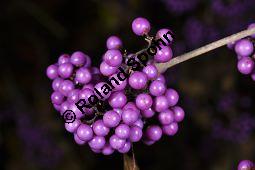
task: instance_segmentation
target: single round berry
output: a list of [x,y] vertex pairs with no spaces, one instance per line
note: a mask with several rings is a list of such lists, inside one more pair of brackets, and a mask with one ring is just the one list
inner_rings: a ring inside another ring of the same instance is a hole
[[122,119],[125,124],[131,125],[137,121],[139,117],[139,112],[135,111],[137,110],[129,109],[125,109],[127,110],[123,110],[122,117]]
[[110,36],[107,40],[106,44],[107,48],[111,50],[113,49],[117,50],[115,49],[118,49],[122,47],[122,42],[120,38],[116,36]]
[[121,119],[120,115],[116,112],[112,110],[111,111],[107,111],[104,115],[103,117],[103,121],[105,125],[106,126],[110,128],[116,127],[119,123],[120,123]]
[[109,65],[105,62],[103,61],[100,65],[100,72],[105,76],[110,76],[116,73],[117,71],[117,67],[113,67]]
[[238,170],[252,170],[252,167],[253,169],[255,165],[254,164],[254,163],[249,160],[243,160],[239,162],[238,166]]
[[126,104],[127,100],[127,98],[125,94],[124,95],[124,91],[117,91],[119,92],[114,92],[110,97],[108,101],[111,107],[114,108],[121,108]]
[[167,109],[169,106],[167,98],[164,96],[157,96],[156,98],[155,96],[154,103],[154,108],[157,112],[161,112]]
[[135,19],[134,19],[132,23],[132,29],[135,34],[139,36],[141,36],[145,34],[148,34],[149,30],[150,32],[151,27],[149,21],[147,19],[140,17]]
[[132,142],[137,142],[141,140],[143,133],[141,128],[137,126],[133,126],[132,128],[131,126],[129,140]]
[[173,107],[172,109],[174,113],[174,118],[176,122],[181,122],[184,118],[185,114],[184,110],[180,107],[178,106]]
[[146,130],[146,138],[148,138],[150,140],[157,141],[161,138],[162,134],[162,131],[160,127],[155,125],[153,125],[149,126]]
[[68,80],[65,80],[60,84],[59,91],[60,92],[64,95],[67,96],[68,93],[74,89],[74,85],[72,81]]
[[245,39],[238,41],[235,46],[235,50],[238,55],[243,56],[247,56],[251,55],[254,49],[253,43],[249,40],[248,39]]
[[135,89],[140,90],[138,89],[142,89],[146,87],[147,81],[148,80],[146,74],[142,72],[137,72],[139,71],[135,72],[130,76],[128,81],[130,86]]
[[94,136],[88,143],[91,148],[98,150],[102,149],[105,145],[106,142],[104,137],[100,136]]
[[55,104],[59,105],[62,104],[63,100],[64,102],[64,95],[62,93],[58,92],[56,92],[56,91],[52,93],[51,98],[52,103]]
[[85,64],[83,63],[85,63],[87,58],[85,54],[83,52],[77,51],[78,52],[74,52],[71,56],[70,62],[74,65],[77,66],[81,66]]
[[94,132],[97,136],[105,136],[109,133],[110,129],[108,127],[107,128],[103,122],[103,120],[99,119],[101,120],[97,120],[97,121],[93,123],[92,127]]
[[178,130],[178,124],[175,122],[172,123],[168,125],[164,125],[162,128],[163,133],[169,136],[172,136],[176,134]]
[[123,147],[117,150],[121,153],[125,153],[129,152],[129,151],[131,147],[131,143],[128,141],[126,141]]
[[115,133],[119,138],[124,139],[128,138],[130,134],[130,129],[128,125],[124,124],[120,124],[120,126],[119,124],[117,128],[116,126]]
[[57,78],[58,76],[58,67],[55,65],[51,65],[47,67],[47,69],[46,73],[48,78],[53,79]]
[[92,76],[90,70],[86,68],[82,67],[83,68],[79,68],[76,72],[75,80],[81,84],[86,84],[90,82],[92,78]]
[[75,121],[71,123],[65,123],[65,128],[68,132],[72,133],[76,133],[76,131],[80,125],[81,123],[82,122],[78,119],[75,119],[77,120],[73,120]]
[[154,116],[155,115],[155,111],[151,108],[149,108],[149,109],[141,111],[141,115],[145,118],[150,118]]
[[69,63],[70,61],[70,56],[68,54],[64,54],[60,56],[58,60],[58,64],[60,65],[65,63]]
[[136,105],[139,109],[144,110],[145,110],[149,109],[152,105],[153,101],[151,96],[149,94],[143,93],[141,94],[140,94],[137,96],[135,102],[136,100]]
[[237,65],[238,69],[240,72],[241,73],[246,75],[252,73],[252,72],[254,68],[254,61],[249,57],[243,57],[243,58],[239,60]]
[[117,67],[121,65],[122,61],[122,55],[120,51],[118,50],[109,50],[104,54],[103,58],[107,65],[108,64],[109,66],[116,67]]
[[169,103],[169,106],[174,106],[178,103],[179,97],[179,96],[176,90],[172,89],[167,89],[165,95],[166,96]]
[[63,79],[59,78],[55,78],[57,79],[54,79],[52,83],[52,87],[54,91],[58,91],[60,86],[63,81]]
[[58,70],[58,74],[63,78],[68,78],[72,75],[73,71],[73,65],[70,63],[66,63],[59,65]]
[[74,133],[74,138],[75,142],[79,145],[83,145],[87,142],[82,140],[81,140],[76,133],[75,135]]
[[117,135],[112,135],[109,140],[109,142],[112,148],[117,149],[118,149],[122,148],[125,144],[126,140],[124,139],[119,138]]
[[149,64],[151,65],[147,65],[147,66],[143,68],[143,72],[147,75],[148,79],[153,80],[151,79],[156,79],[158,75],[158,71],[155,65]]
[[160,82],[166,83],[166,81],[165,77],[161,74],[155,79],[160,81],[162,81]]
[[71,103],[76,103],[79,99],[80,90],[76,89],[71,90],[69,93],[68,91],[67,97],[67,101]]
[[113,154],[114,150],[110,145],[108,142],[107,145],[106,143],[102,150],[103,155],[109,155]]
[[173,53],[171,48],[167,46],[161,46],[162,49],[157,51],[157,52],[154,57],[154,59],[156,62],[163,63],[167,62],[171,60],[173,56]]
[[163,125],[167,125],[171,124],[174,120],[174,115],[173,111],[172,111],[168,109],[166,110],[165,110],[159,113],[158,118],[159,122]]
[[[166,28],[162,28],[164,29],[160,29],[156,34],[156,39],[161,39],[166,41],[163,41],[167,44],[165,45],[168,45],[172,43],[173,42],[173,38],[172,35],[173,35],[172,31]],[[167,39],[168,39],[168,41],[164,40]]]
[[158,80],[154,80],[150,85],[149,88],[150,94],[152,94],[154,96],[160,96],[164,94],[166,90],[166,86],[163,82]]
[[77,130],[77,134],[80,139],[84,141],[90,141],[93,137],[93,132],[91,128],[91,127],[85,124],[81,124],[78,128]]

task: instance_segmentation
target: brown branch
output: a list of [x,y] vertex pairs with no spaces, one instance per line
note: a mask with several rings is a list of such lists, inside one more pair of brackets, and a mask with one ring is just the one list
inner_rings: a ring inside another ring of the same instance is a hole
[[124,170],[139,170],[139,167],[137,166],[134,153],[133,146],[131,146],[132,148],[131,153],[132,151],[132,155],[124,154],[123,155],[124,166]]
[[173,66],[183,62],[190,59],[194,58],[202,54],[206,53],[215,49],[223,46],[228,44],[229,43],[234,42],[241,39],[251,35],[254,34],[255,34],[255,28],[250,29],[246,30],[240,32],[224,38],[209,44],[204,46],[197,49],[184,54],[176,57],[166,63],[162,63],[156,64],[156,66],[158,69],[160,73],[162,73],[166,71],[169,68]]

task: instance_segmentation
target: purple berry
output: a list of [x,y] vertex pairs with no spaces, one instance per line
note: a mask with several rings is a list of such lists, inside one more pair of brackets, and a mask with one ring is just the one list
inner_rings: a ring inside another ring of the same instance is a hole
[[150,94],[152,94],[154,96],[160,96],[164,94],[166,90],[166,86],[162,81],[156,80],[152,82],[149,87]]
[[80,125],[81,123],[81,121],[77,119],[75,120],[73,121],[75,122],[69,123],[65,123],[65,128],[68,132],[72,133],[76,133],[76,131]]
[[119,138],[117,135],[112,135],[109,140],[109,142],[112,148],[117,149],[118,149],[122,148],[125,144],[126,140],[124,139]]
[[176,122],[181,122],[184,118],[185,114],[184,110],[180,107],[178,106],[173,107],[172,109],[174,113],[174,118]]
[[172,123],[168,125],[163,126],[162,129],[163,133],[169,136],[172,136],[176,134],[178,130],[178,124],[175,122]]
[[109,65],[105,62],[103,61],[100,65],[100,72],[105,76],[110,76],[116,73],[118,68],[117,67],[113,67]]
[[137,126],[133,126],[132,128],[131,126],[129,140],[132,142],[137,142],[141,140],[143,133],[141,128]]
[[168,125],[174,121],[174,114],[171,110],[167,109],[167,110],[160,112],[158,116],[159,122],[163,125]]
[[94,149],[98,150],[102,149],[105,145],[106,142],[104,137],[100,136],[94,136],[88,143],[91,148]]
[[167,89],[165,95],[166,96],[169,103],[169,106],[174,106],[178,103],[179,97],[179,96],[176,90],[172,89]]
[[66,63],[69,63],[70,61],[70,56],[67,54],[63,54],[59,57],[58,62],[59,65]]
[[110,128],[115,127],[120,123],[121,119],[120,115],[116,112],[112,110],[111,111],[107,111],[104,115],[103,117],[103,121],[105,125],[106,126]]
[[145,118],[150,118],[154,116],[155,115],[155,111],[151,108],[149,108],[149,109],[141,111],[141,115]]
[[117,126],[115,130],[115,133],[119,138],[124,139],[128,138],[130,134],[130,129],[128,125],[124,124],[121,124]]
[[92,78],[92,76],[90,70],[86,68],[82,67],[83,68],[80,68],[76,71],[75,80],[81,84],[86,84],[90,82]]
[[125,94],[124,95],[124,91],[117,91],[119,92],[114,92],[110,97],[108,100],[109,103],[112,108],[121,108],[126,104],[127,100],[127,98]]
[[51,65],[47,67],[47,69],[46,73],[48,78],[53,79],[57,78],[58,76],[58,67],[55,65]]
[[165,40],[166,45],[168,45],[173,42],[173,37],[171,36],[173,35],[171,35],[166,33],[171,32],[171,34],[172,34],[172,31],[166,28],[162,28],[164,29],[160,29],[156,34],[156,38],[159,39],[161,38],[162,40],[166,39],[164,36],[164,34],[167,34],[167,38],[168,38],[170,42],[166,41]]
[[68,78],[72,75],[73,71],[73,65],[70,63],[66,63],[59,65],[58,70],[58,74],[63,78]]
[[103,120],[99,119],[101,120],[96,120],[98,121],[94,122],[92,127],[94,132],[97,136],[105,136],[109,133],[110,129],[104,125],[106,124],[103,123]]
[[107,65],[108,64],[109,66],[116,67],[117,67],[121,65],[122,61],[122,55],[120,51],[118,50],[109,50],[104,54],[103,58]]
[[243,56],[247,56],[251,55],[254,49],[253,43],[249,40],[248,39],[245,39],[238,41],[235,46],[235,50],[238,55]]
[[93,137],[93,132],[91,127],[85,124],[81,124],[78,128],[77,130],[77,134],[80,139],[84,141],[90,141]]
[[157,52],[154,57],[154,59],[156,62],[163,63],[167,62],[171,60],[173,56],[173,53],[171,48],[167,46],[161,46],[162,49],[157,51]]
[[120,38],[116,36],[110,36],[107,40],[106,44],[107,48],[111,50],[113,49],[117,50],[115,49],[118,49],[122,47],[122,42]]
[[75,135],[74,133],[74,138],[75,142],[79,145],[83,145],[87,142],[82,140],[81,140],[76,133]]
[[138,89],[142,89],[146,87],[147,81],[148,80],[146,74],[142,72],[133,72],[135,73],[131,74],[131,76],[130,76],[128,81],[130,86],[135,89],[140,90]]
[[137,96],[135,102],[136,100],[136,105],[139,109],[144,110],[145,110],[149,109],[152,105],[153,101],[151,96],[148,94],[147,94],[144,93],[140,94]]
[[127,110],[123,110],[122,117],[122,119],[125,124],[131,125],[137,121],[139,117],[139,112],[135,111],[137,110],[129,109],[125,109]]
[[150,32],[151,27],[149,21],[147,19],[140,17],[135,19],[134,19],[132,23],[132,29],[135,34],[139,36],[141,36],[145,34],[148,34],[149,30]]
[[249,57],[244,57],[238,61],[238,66],[237,64],[238,69],[241,73],[246,75],[252,73],[252,72],[254,68],[254,61]]
[[239,162],[238,166],[238,170],[252,170],[252,167],[253,169],[255,165],[254,164],[254,163],[249,160],[243,160]]
[[169,104],[167,98],[164,96],[157,96],[156,98],[155,96],[154,103],[154,108],[157,112],[161,112],[165,110],[169,107]]
[[150,140],[157,141],[161,138],[162,134],[162,131],[160,127],[155,125],[153,125],[149,126],[146,130],[145,135],[146,133],[146,138],[148,138]]
[[147,66],[143,68],[143,72],[147,75],[148,79],[153,80],[151,79],[156,79],[158,75],[158,71],[155,65],[149,64],[151,65],[147,65]]
[[129,152],[129,151],[131,147],[131,143],[128,141],[126,141],[126,142],[122,148],[121,148],[117,150],[121,153],[125,153]]
[[56,91],[52,93],[51,98],[52,103],[55,104],[59,105],[62,104],[63,100],[64,102],[64,95],[59,92],[56,92]]
[[71,57],[70,61],[73,65],[77,66],[81,66],[85,64],[83,63],[85,63],[87,58],[85,54],[79,51],[75,52],[71,55]]

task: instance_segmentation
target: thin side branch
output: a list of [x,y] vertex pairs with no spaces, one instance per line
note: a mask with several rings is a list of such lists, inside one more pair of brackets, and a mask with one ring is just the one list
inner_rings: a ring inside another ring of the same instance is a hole
[[249,36],[253,34],[255,34],[255,28],[253,28],[251,29],[245,30],[240,32],[224,38],[209,44],[204,46],[197,49],[184,54],[176,57],[166,63],[162,63],[156,64],[156,66],[160,73],[162,73],[166,71],[169,68],[173,66],[183,62],[190,59],[194,58],[202,54],[206,53],[215,49],[223,46],[228,44],[229,43],[234,42],[241,39]]

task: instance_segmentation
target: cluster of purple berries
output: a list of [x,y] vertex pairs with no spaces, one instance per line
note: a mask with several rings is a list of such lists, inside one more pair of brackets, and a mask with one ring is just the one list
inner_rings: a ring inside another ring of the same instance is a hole
[[[124,62],[131,56],[122,50],[122,42],[118,36],[110,36],[106,41],[107,50],[103,57],[99,69],[95,67],[91,67],[91,60],[87,55],[81,52],[75,52],[70,56],[65,54],[60,56],[57,63],[47,68],[47,76],[53,80],[52,87],[54,91],[51,96],[51,100],[55,108],[62,114],[67,110],[72,110],[76,116],[76,120],[71,123],[65,123],[66,130],[74,134],[74,139],[77,144],[82,145],[87,143],[95,153],[101,153],[105,155],[110,155],[116,150],[121,153],[127,153],[131,148],[133,142],[142,141],[149,146],[159,140],[163,134],[170,136],[176,135],[178,128],[178,123],[184,119],[184,110],[180,107],[176,105],[179,99],[178,93],[172,87],[167,89],[165,79],[163,75],[158,73],[155,63],[160,62],[168,62],[172,57],[172,49],[168,46],[164,46],[140,70],[135,71]],[[136,18],[132,24],[132,30],[137,35],[152,39],[159,38],[166,32],[171,31],[168,29],[162,29],[158,31],[155,37],[149,37],[148,34],[150,30],[150,24],[148,20],[144,18]],[[75,103],[81,99],[87,100],[92,95],[96,95],[100,98],[93,89],[97,89],[103,96],[105,100],[100,100],[96,106],[89,108],[85,108],[84,113],[76,107]],[[111,83],[115,87],[106,93],[101,88],[107,78],[117,77],[119,67],[124,68],[129,77],[122,81]]]
[[[254,61],[255,57],[254,50],[254,42],[255,34],[247,38],[239,40],[239,41],[228,44],[229,49],[230,48],[234,48],[235,51],[237,55],[238,61],[237,67],[240,73],[244,74],[245,75],[251,75],[252,78],[255,82],[255,68],[254,70],[255,65]],[[250,25],[249,25],[248,29],[255,28],[255,23]]]
[[252,161],[248,160],[243,160],[239,162],[238,166],[238,170],[254,170],[255,169],[255,165]]

